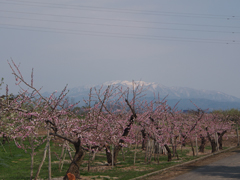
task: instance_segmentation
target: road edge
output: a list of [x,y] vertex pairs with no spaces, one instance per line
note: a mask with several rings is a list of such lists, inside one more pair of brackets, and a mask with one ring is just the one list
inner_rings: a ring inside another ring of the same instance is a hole
[[237,148],[240,146],[235,146],[231,147],[227,149],[212,153],[202,157],[200,157],[196,159],[189,161],[179,164],[166,168],[156,171],[149,173],[135,178],[129,179],[132,180],[136,180],[148,177],[149,176],[154,175],[167,170],[178,167],[192,163],[197,161],[202,160],[209,157],[222,153],[226,152],[227,151],[231,150],[235,148]]

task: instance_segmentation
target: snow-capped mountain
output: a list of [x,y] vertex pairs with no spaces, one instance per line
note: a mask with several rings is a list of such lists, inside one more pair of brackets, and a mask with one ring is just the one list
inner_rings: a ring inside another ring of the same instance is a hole
[[[139,84],[139,85],[143,85],[147,90],[145,93],[149,96],[153,96],[153,93],[157,94],[158,92],[161,98],[163,98],[167,96],[168,99],[205,99],[217,101],[222,102],[240,102],[240,99],[236,97],[220,92],[216,91],[204,90],[197,90],[192,88],[184,87],[168,87],[154,82],[134,81],[135,86]],[[102,84],[103,86],[107,87],[108,85],[112,85],[121,86],[124,88],[128,88],[132,89],[133,85],[133,82],[127,81],[122,81],[118,80],[116,81],[109,81]],[[71,91],[76,92],[77,92],[77,88],[81,93],[81,90],[89,90],[90,86],[81,86],[81,87],[70,89],[70,93],[71,95]],[[102,85],[101,84],[95,86],[95,87],[99,87]]]
[[[190,100],[203,109],[211,109],[209,110],[218,109],[227,109],[236,108],[240,109],[240,99],[236,97],[220,92],[216,91],[202,90],[197,90],[192,88],[184,87],[168,87],[154,82],[134,81],[135,87],[139,84],[144,86],[145,91],[146,95],[145,98],[150,99],[155,95],[159,95],[163,100],[167,95],[168,105],[173,106],[180,100],[178,107],[180,109],[191,109],[195,107],[189,100]],[[126,88],[132,89],[133,85],[133,82],[127,81],[122,81],[118,80],[116,81],[109,81],[102,84],[94,85],[88,85],[76,87],[69,89],[68,97],[76,102],[81,100],[81,105],[85,105],[82,100],[88,98],[89,91],[91,87],[99,89],[102,85],[104,89],[109,85],[120,86],[124,89],[128,89]]]

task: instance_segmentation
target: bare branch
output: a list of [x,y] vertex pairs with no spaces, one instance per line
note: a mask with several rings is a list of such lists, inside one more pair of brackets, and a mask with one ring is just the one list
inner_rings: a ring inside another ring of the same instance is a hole
[[125,101],[131,110],[134,117],[136,118],[137,116],[134,109],[132,107],[127,99],[125,99]]
[[56,136],[60,138],[68,141],[73,144],[77,143],[68,138],[63,136],[56,133],[49,133],[49,135],[51,135]]

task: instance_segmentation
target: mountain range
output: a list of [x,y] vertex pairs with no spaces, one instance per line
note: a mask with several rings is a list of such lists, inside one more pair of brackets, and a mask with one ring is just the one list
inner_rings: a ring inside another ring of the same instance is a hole
[[[196,105],[202,109],[209,109],[209,111],[222,109],[223,110],[235,108],[240,110],[240,98],[235,97],[218,91],[202,90],[197,90],[192,88],[184,87],[169,87],[153,82],[134,81],[137,84],[144,85],[146,88],[145,94],[146,94],[145,98],[149,100],[153,99],[154,93],[159,95],[161,99],[165,98],[167,96],[168,105],[173,106],[178,102],[177,108],[180,110],[196,109]],[[119,81],[109,81],[102,84],[94,85],[88,85],[76,87],[69,89],[68,97],[72,100],[77,101],[81,101],[80,105],[84,105],[82,99],[87,98],[90,88],[93,87],[99,88],[102,86],[106,88],[108,85],[112,85],[121,86],[125,89],[128,88],[132,89],[132,82],[128,81],[123,81],[117,80]]]

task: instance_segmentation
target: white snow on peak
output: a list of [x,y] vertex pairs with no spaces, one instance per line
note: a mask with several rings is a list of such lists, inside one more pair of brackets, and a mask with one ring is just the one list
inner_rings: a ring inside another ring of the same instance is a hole
[[[118,80],[114,80],[116,81],[109,81],[102,84],[105,85],[115,85],[113,84],[118,85],[123,85],[128,87],[132,87],[132,83],[133,83],[132,81],[122,80],[124,81]],[[157,87],[162,86],[154,82],[149,82],[139,81],[135,81],[133,82],[137,85],[151,86],[151,88],[155,90]]]

